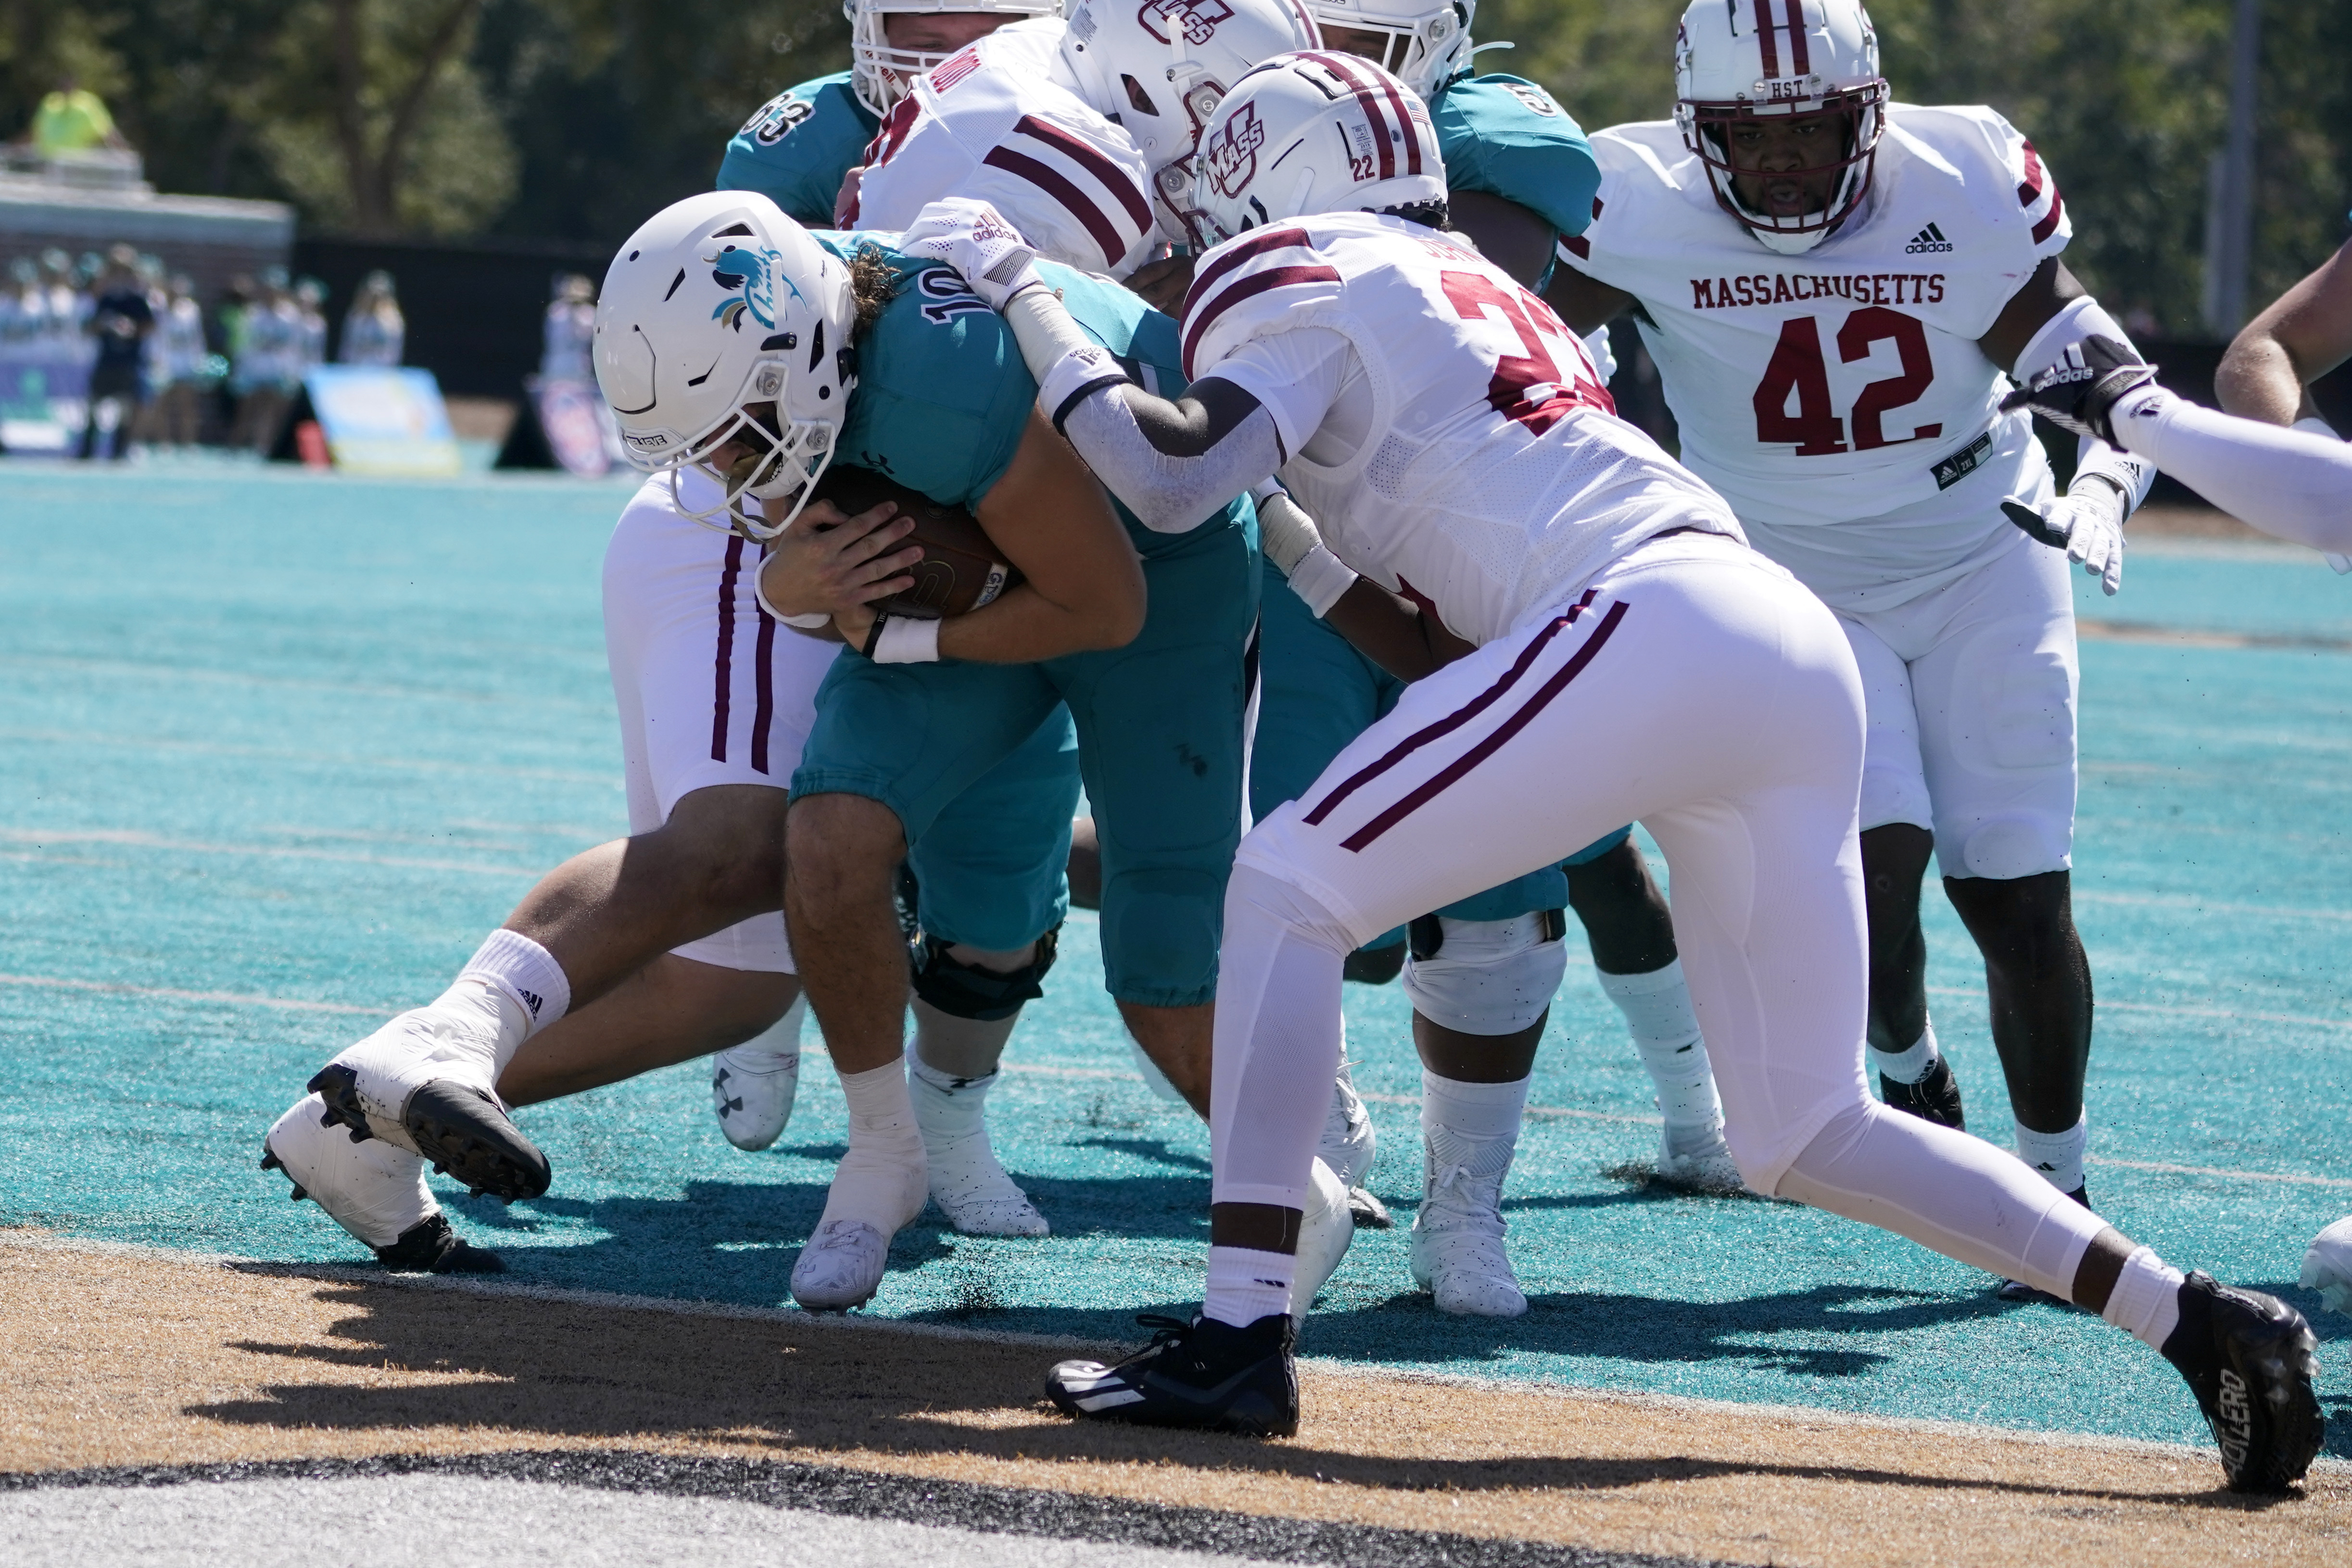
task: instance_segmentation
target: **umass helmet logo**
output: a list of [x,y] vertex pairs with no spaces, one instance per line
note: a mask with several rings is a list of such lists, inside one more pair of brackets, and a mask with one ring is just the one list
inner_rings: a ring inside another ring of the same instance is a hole
[[1235,15],[1227,0],[1147,0],[1137,15],[1141,26],[1162,43],[1171,41],[1171,35],[1180,33],[1186,42],[1197,47],[1210,43],[1219,25]]
[[1264,126],[1255,114],[1254,102],[1244,102],[1239,112],[1230,119],[1205,152],[1212,182],[1221,195],[1233,198],[1247,186],[1256,172],[1257,154],[1266,138]]

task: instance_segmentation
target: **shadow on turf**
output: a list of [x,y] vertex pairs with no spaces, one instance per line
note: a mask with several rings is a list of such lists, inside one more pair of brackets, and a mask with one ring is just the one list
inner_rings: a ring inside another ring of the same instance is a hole
[[[2049,1481],[1958,1478],[1906,1471],[1898,1456],[1871,1466],[1696,1458],[1675,1454],[1603,1458],[1534,1451],[1464,1459],[1321,1448],[1306,1440],[1270,1445],[1210,1435],[1068,1422],[1051,1413],[1038,1395],[1042,1371],[1063,1352],[1048,1345],[924,1334],[838,1320],[723,1318],[490,1292],[335,1279],[320,1281],[319,1298],[347,1311],[318,1342],[236,1342],[232,1348],[285,1364],[289,1375],[255,1396],[188,1405],[185,1415],[237,1427],[387,1432],[429,1446],[438,1434],[497,1432],[574,1439],[669,1438],[810,1456],[849,1452],[1205,1468],[1403,1491],[1551,1489],[1592,1491],[1719,1476],[1823,1479],[1866,1486],[1997,1491],[2077,1502],[2135,1501],[2247,1510],[2267,1505],[2211,1489],[2153,1494]],[[1540,1419],[1528,1446],[1575,1445],[1574,1432]],[[247,1265],[254,1272],[317,1279],[305,1268]]]

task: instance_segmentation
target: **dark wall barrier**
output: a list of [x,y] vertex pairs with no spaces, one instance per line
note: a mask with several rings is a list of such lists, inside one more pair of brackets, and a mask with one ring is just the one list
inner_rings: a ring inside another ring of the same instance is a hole
[[339,341],[342,315],[366,272],[380,268],[393,274],[407,325],[405,363],[433,370],[446,395],[522,399],[522,377],[536,372],[541,360],[542,322],[555,276],[581,272],[598,283],[612,258],[611,248],[593,245],[482,242],[466,245],[309,237],[295,243],[294,270],[320,279],[331,291],[327,310]]

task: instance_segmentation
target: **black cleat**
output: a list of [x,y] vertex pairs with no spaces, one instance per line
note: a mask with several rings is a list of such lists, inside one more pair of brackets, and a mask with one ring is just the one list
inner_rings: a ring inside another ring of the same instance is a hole
[[504,1263],[495,1252],[473,1246],[456,1236],[445,1215],[436,1213],[405,1232],[391,1246],[373,1248],[379,1262],[393,1272],[467,1273],[503,1273]]
[[1087,1360],[1055,1364],[1046,1378],[1046,1391],[1057,1407],[1071,1416],[1225,1432],[1254,1436],[1289,1436],[1297,1431],[1299,1398],[1293,1356],[1296,1327],[1292,1318],[1277,1312],[1240,1329],[1201,1316],[1190,1322],[1148,1315],[1137,1321],[1158,1331],[1148,1346],[1112,1367]]
[[2260,1493],[2281,1493],[2304,1478],[2324,1438],[2325,1421],[2312,1387],[2315,1366],[2315,1338],[2301,1313],[2271,1295],[2223,1287],[2208,1274],[2191,1272],[2178,1290],[2179,1322],[2160,1352],[2186,1379],[2216,1439],[2230,1489]]
[[[410,1094],[401,1120],[419,1155],[474,1192],[509,1200],[537,1198],[547,1191],[552,1175],[546,1157],[517,1129],[495,1098],[458,1082],[436,1079]],[[321,1096],[333,1121],[352,1129],[355,1142],[368,1137],[366,1118],[351,1068],[331,1065],[315,1076],[307,1088]]]
[[1903,1084],[1881,1075],[1882,1097],[1890,1108],[1957,1131],[1965,1131],[1960,1090],[1948,1060],[1938,1055],[1924,1077],[1916,1084]]

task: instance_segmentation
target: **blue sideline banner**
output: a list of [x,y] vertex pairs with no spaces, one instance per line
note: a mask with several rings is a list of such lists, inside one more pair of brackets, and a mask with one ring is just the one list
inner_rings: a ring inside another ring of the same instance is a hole
[[462,471],[461,457],[437,384],[431,372],[421,368],[318,365],[308,371],[303,381],[314,413],[324,432],[334,468],[361,475],[455,477]]

